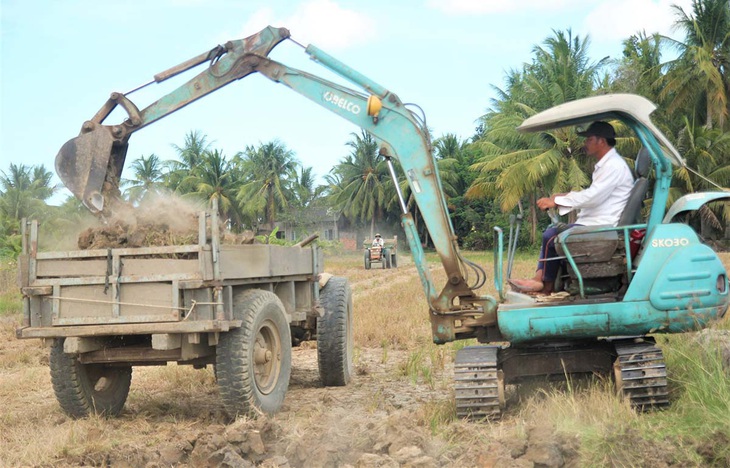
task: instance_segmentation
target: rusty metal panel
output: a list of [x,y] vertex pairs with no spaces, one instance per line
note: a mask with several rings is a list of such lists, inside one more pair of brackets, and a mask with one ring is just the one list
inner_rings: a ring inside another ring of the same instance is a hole
[[[130,283],[146,283],[197,280],[197,275],[191,275],[187,273],[167,272],[156,274],[150,274],[142,276],[136,276],[124,275],[108,279],[111,281],[117,282],[121,284]],[[63,286],[98,285],[105,285],[107,282],[107,276],[93,276],[95,277],[51,278],[39,279],[32,283],[32,286],[52,286],[59,285]]]
[[125,276],[147,276],[153,272],[159,273],[164,272],[174,272],[177,274],[184,274],[188,275],[192,278],[199,277],[199,261],[196,259],[175,259],[163,258],[141,259],[123,258],[122,274]]
[[109,294],[105,294],[104,287],[93,285],[88,286],[80,286],[58,287],[54,288],[54,294],[53,301],[57,306],[54,305],[54,325],[66,323],[70,320],[77,319],[83,317],[87,318],[91,317],[97,320],[111,318],[112,312],[111,306],[113,299]]
[[80,260],[76,259],[72,260],[66,259],[54,260],[46,259],[42,259],[37,261],[37,268],[36,273],[38,277],[78,277],[101,276],[106,274],[107,270],[107,260]]
[[171,322],[159,323],[125,324],[88,325],[83,327],[73,326],[52,326],[21,328],[16,331],[17,338],[48,338],[74,336],[101,336],[124,335],[145,335],[157,333],[184,333],[207,332],[224,332],[241,326],[242,321],[238,320],[228,321],[210,321]]
[[17,285],[21,288],[29,286],[29,257],[26,255],[20,255],[17,262],[18,268]]
[[[128,248],[111,249],[113,255],[117,255],[125,257],[136,257],[158,255],[186,254],[199,252],[201,246],[195,245],[150,247]],[[108,255],[108,249],[95,249],[93,250],[55,251],[47,252],[38,252],[36,256],[39,260],[52,259],[77,259],[106,258]]]
[[284,306],[285,312],[290,316],[294,312],[296,303],[295,298],[295,289],[293,281],[287,281],[274,284],[274,292],[278,297],[281,301]]
[[[141,283],[139,284],[128,284],[120,286],[120,295],[117,300],[112,287],[106,288],[101,285],[75,286],[59,287],[54,295],[53,301],[58,304],[58,312],[54,316],[53,325],[62,325],[100,323],[123,323],[153,321],[164,321],[179,320],[180,316],[178,311],[172,308],[172,285],[165,283]],[[115,313],[117,307],[119,312]]]
[[221,279],[284,277],[294,275],[315,275],[311,249],[270,245],[221,245],[220,265]]
[[123,284],[120,288],[120,316],[124,317],[141,316],[157,316],[157,320],[179,320],[180,314],[179,310],[172,309],[173,301],[172,295],[173,289],[171,284],[165,283],[140,283],[138,284]]

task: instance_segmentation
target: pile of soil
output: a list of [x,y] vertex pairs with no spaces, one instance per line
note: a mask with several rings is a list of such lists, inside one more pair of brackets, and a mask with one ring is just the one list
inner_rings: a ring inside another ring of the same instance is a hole
[[148,246],[160,246],[193,244],[198,242],[198,219],[196,207],[178,198],[170,197],[160,197],[153,200],[149,200],[137,207],[126,204],[118,204],[111,218],[103,225],[88,228],[81,233],[78,238],[78,247],[83,250],[92,249],[119,248],[128,248]]
[[[148,200],[136,207],[126,204],[117,204],[111,217],[103,224],[87,228],[79,234],[77,244],[80,250],[186,245],[199,243],[199,216],[203,208],[174,196],[161,196]],[[253,243],[253,234],[248,232],[237,235],[226,233],[221,241],[230,244]],[[220,232],[225,232],[225,228],[221,226]],[[208,236],[210,234],[208,221]]]

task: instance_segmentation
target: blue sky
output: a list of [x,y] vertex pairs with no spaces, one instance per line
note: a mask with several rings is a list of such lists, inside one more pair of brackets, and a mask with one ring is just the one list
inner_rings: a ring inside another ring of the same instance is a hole
[[[7,171],[9,164],[44,165],[51,170],[61,145],[78,134],[83,122],[93,116],[113,91],[125,92],[151,80],[154,75],[229,40],[252,35],[268,25],[288,28],[299,44],[314,44],[397,94],[404,101],[422,106],[435,137],[451,132],[464,139],[472,135],[478,118],[485,113],[494,94],[492,86],[502,86],[505,72],[530,60],[532,48],[560,29],[591,38],[590,54],[596,61],[604,56],[619,57],[622,39],[640,30],[673,35],[671,3],[689,9],[690,0],[401,0],[346,1],[342,0],[129,0],[122,2],[91,0],[0,0],[0,170]],[[132,135],[126,162],[154,153],[164,160],[176,157],[172,144],[182,145],[186,132],[197,129],[229,157],[248,146],[279,139],[321,178],[350,150],[345,144],[358,128],[282,86],[255,75],[232,84]],[[330,78],[327,71],[308,59],[304,51],[290,41],[283,42],[269,56],[289,66]],[[128,96],[142,109],[198,73],[202,68]],[[115,111],[104,124],[121,123],[125,114]],[[70,193],[64,190],[54,200],[60,202]]]

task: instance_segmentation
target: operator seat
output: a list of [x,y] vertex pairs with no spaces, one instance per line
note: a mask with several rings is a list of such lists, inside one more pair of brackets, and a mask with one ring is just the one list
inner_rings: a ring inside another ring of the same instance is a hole
[[651,167],[651,159],[648,150],[643,147],[638,151],[634,166],[635,181],[626,205],[618,222],[618,226],[623,226],[635,224],[639,224],[641,212],[648,188],[648,181],[647,177]]
[[[593,287],[586,287],[586,294],[607,292],[619,286],[616,281],[626,272],[625,261],[625,245],[622,233],[618,231],[595,231],[602,226],[575,226],[558,235],[555,244],[558,254],[564,256],[567,247],[583,279],[593,283]],[[651,167],[651,160],[648,150],[642,147],[637,154],[634,166],[635,181],[626,204],[618,222],[618,226],[625,226],[635,224],[640,224],[641,211],[648,187],[648,181],[647,177]],[[568,266],[568,273],[574,279],[578,278],[576,273]]]

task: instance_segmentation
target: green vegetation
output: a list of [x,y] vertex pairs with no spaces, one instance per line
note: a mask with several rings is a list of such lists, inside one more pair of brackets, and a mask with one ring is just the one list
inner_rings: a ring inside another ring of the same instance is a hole
[[[586,186],[592,169],[589,159],[580,157],[583,143],[572,128],[522,135],[514,130],[526,117],[567,101],[610,92],[638,93],[659,105],[654,120],[685,157],[692,171],[681,168],[674,175],[668,204],[687,193],[714,188],[709,180],[726,187],[730,180],[730,4],[724,0],[693,0],[689,12],[677,6],[670,6],[682,41],[640,31],[626,39],[621,57],[592,59],[589,39],[567,30],[556,30],[533,48],[532,56],[506,73],[503,87],[493,86],[496,97],[484,105],[489,109],[484,116],[473,116],[479,123],[473,134],[465,138],[450,133],[433,138],[433,147],[456,234],[465,249],[487,249],[492,247],[491,226],[509,224],[509,214],[525,209],[519,245],[526,248],[536,242],[537,233],[550,221],[535,209],[535,198]],[[284,222],[302,237],[306,234],[303,223],[315,211],[343,219],[348,227],[372,233],[376,230],[398,231],[400,211],[395,184],[378,152],[378,142],[367,132],[353,133],[341,160],[326,176],[324,185],[316,186],[312,168],[301,165],[295,152],[278,139],[250,146],[230,157],[212,146],[206,134],[191,130],[176,148],[177,160],[163,161],[156,155],[142,155],[131,161],[121,185],[126,199],[137,204],[152,193],[168,192],[205,202],[217,201],[221,217],[236,231],[271,233],[278,222]],[[43,166],[12,165],[0,174],[0,257],[15,258],[20,248],[20,219],[26,216],[57,224],[80,215],[81,205],[70,200],[62,207],[48,207],[45,202],[58,188],[51,185],[51,173]],[[703,209],[691,222],[706,237],[722,233],[730,215],[730,205],[716,202]],[[430,240],[403,173],[396,182],[402,190],[424,243]],[[618,124],[618,150],[631,160],[640,143]]]
[[16,315],[21,312],[21,298],[19,289],[16,282],[17,274],[17,267],[15,262],[5,260],[0,265],[0,317]]

